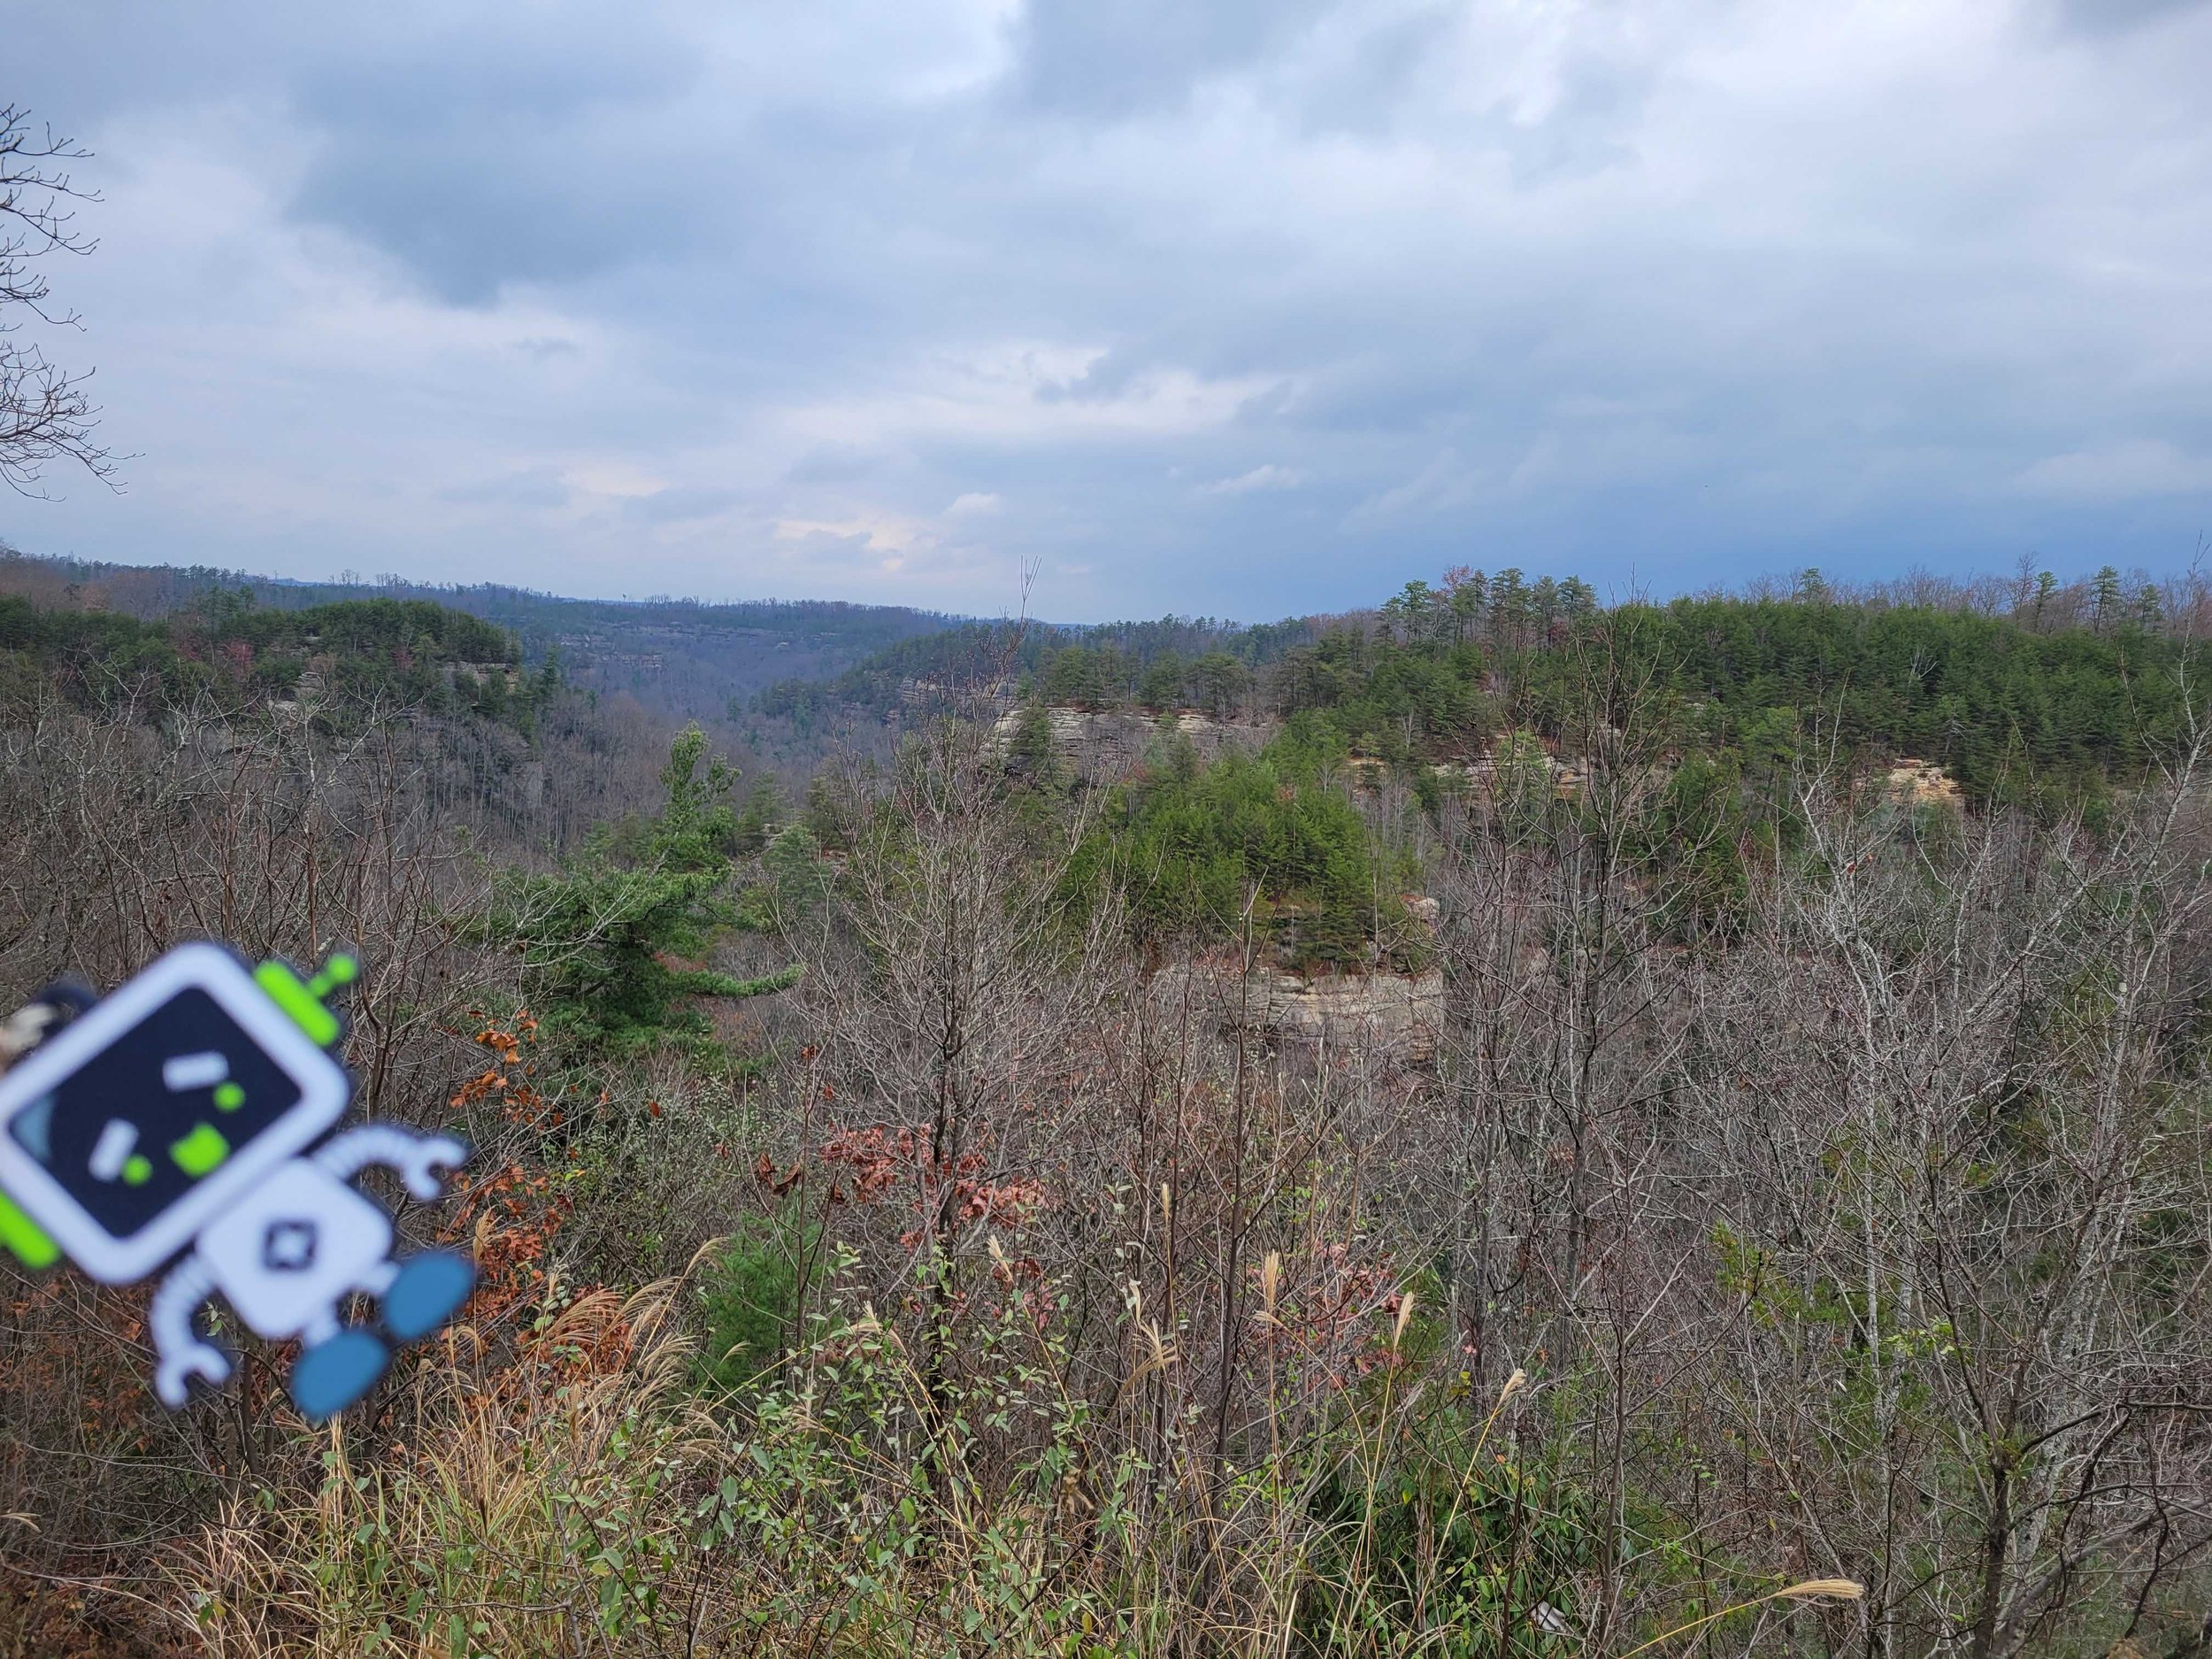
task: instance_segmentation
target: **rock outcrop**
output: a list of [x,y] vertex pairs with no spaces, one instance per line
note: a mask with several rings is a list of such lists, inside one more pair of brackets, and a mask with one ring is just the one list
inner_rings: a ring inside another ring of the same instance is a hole
[[1220,1031],[1232,1034],[1240,1028],[1271,1046],[1308,1048],[1365,1048],[1406,1063],[1425,1063],[1435,1054],[1444,1003],[1444,977],[1438,968],[1410,974],[1379,972],[1305,975],[1271,965],[1259,965],[1243,976],[1233,964],[1202,962],[1164,968],[1151,980],[1151,993],[1164,1012],[1187,1007]]
[[1963,791],[1939,764],[1901,756],[1893,763],[1885,780],[1885,795],[1897,804],[1915,807],[1935,806],[1958,806],[1963,803]]
[[1232,747],[1256,752],[1279,729],[1271,723],[1218,720],[1194,711],[1154,715],[1137,711],[1094,710],[1065,706],[1051,706],[1040,710],[1018,707],[1007,710],[996,722],[995,739],[1017,765],[1024,763],[1019,751],[1026,723],[1041,714],[1047,725],[1051,746],[1059,761],[1087,783],[1113,782],[1134,772],[1156,742],[1177,736],[1188,741],[1202,764]]

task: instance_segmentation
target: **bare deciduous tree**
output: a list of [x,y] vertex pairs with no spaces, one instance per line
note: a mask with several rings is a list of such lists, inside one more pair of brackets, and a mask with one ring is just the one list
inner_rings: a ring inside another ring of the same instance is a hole
[[90,370],[74,373],[50,360],[40,342],[22,337],[25,314],[50,328],[80,328],[77,313],[50,305],[50,285],[37,261],[56,253],[88,257],[98,244],[74,227],[73,204],[98,200],[96,194],[75,184],[66,164],[87,158],[90,153],[43,125],[34,125],[29,110],[12,103],[0,107],[0,479],[21,495],[43,495],[41,482],[50,465],[73,462],[103,482],[114,484],[118,459],[96,436],[98,411],[89,397]]

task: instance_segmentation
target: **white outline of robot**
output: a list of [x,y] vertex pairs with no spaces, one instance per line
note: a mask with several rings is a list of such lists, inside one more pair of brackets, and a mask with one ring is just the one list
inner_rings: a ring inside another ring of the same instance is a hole
[[[197,1310],[219,1292],[247,1327],[266,1339],[303,1338],[302,1361],[346,1329],[338,1315],[349,1294],[384,1295],[415,1256],[395,1261],[391,1219],[380,1205],[346,1183],[372,1164],[393,1167],[415,1198],[432,1201],[444,1190],[440,1172],[466,1162],[467,1148],[449,1136],[420,1136],[389,1125],[363,1125],[301,1156],[343,1116],[353,1093],[346,1071],[275,1001],[239,958],[217,944],[194,943],[174,949],[28,1053],[0,1079],[0,1188],[73,1263],[99,1282],[119,1285],[141,1280],[182,1254],[153,1296],[150,1321],[159,1357],[155,1391],[172,1409],[184,1404],[194,1375],[219,1385],[231,1375],[232,1358],[196,1330]],[[181,991],[204,990],[301,1091],[299,1099],[131,1236],[111,1234],[10,1132],[17,1118]],[[324,1290],[309,1300],[280,1292],[272,1262],[257,1267],[235,1248],[237,1227],[285,1190],[308,1204],[316,1255],[294,1266],[316,1270],[290,1291]],[[428,1331],[395,1331],[403,1341]]]

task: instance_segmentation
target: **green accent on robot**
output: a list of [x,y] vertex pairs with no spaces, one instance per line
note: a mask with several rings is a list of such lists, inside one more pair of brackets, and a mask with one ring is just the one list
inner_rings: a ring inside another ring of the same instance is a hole
[[359,968],[357,959],[347,953],[336,952],[328,958],[317,976],[307,987],[310,994],[319,999],[326,997],[334,990],[350,984],[358,977]]
[[27,1268],[42,1269],[59,1260],[59,1248],[41,1226],[4,1194],[0,1193],[0,1240]]
[[172,1158],[188,1174],[196,1179],[208,1173],[219,1165],[231,1151],[227,1140],[211,1125],[202,1123],[169,1148]]
[[339,1022],[320,1000],[331,991],[353,981],[358,976],[358,963],[348,954],[334,954],[312,981],[303,982],[290,967],[279,961],[265,961],[255,970],[255,979],[264,991],[319,1046],[327,1048],[336,1042],[342,1031]]

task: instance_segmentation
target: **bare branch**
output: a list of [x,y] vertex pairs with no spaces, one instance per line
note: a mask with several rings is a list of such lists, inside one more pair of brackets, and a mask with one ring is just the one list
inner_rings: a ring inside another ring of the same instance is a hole
[[98,242],[75,227],[73,203],[99,201],[98,194],[78,185],[65,164],[88,157],[89,152],[42,124],[35,125],[28,109],[12,104],[0,107],[0,479],[19,495],[47,499],[40,483],[47,469],[57,463],[73,463],[111,488],[117,487],[118,457],[95,436],[99,412],[88,394],[91,371],[73,372],[49,360],[42,346],[9,338],[24,326],[20,312],[50,327],[81,327],[77,313],[50,306],[50,285],[37,259],[58,253],[88,257]]

